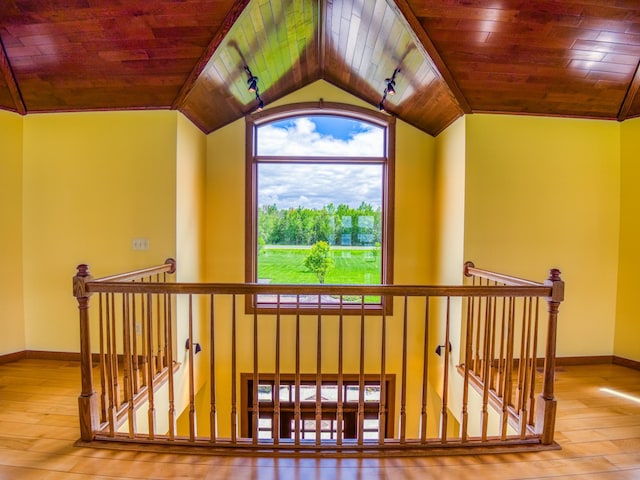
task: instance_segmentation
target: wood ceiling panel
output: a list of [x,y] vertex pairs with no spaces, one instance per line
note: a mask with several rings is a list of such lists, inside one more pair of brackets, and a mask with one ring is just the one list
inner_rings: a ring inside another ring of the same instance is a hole
[[385,110],[432,134],[436,134],[463,113],[449,88],[417,42],[404,18],[385,0],[361,2],[348,0],[329,0],[327,4],[326,21],[325,78],[345,90],[353,93],[373,105],[379,104],[386,86],[385,79],[390,78],[396,68],[400,70],[396,78],[396,95],[386,97]]
[[4,79],[0,78],[0,109],[14,111],[16,111],[16,107],[15,107],[11,93]]
[[187,0],[180,2],[167,1],[142,2],[135,0],[108,1],[102,0],[64,0],[56,1],[10,0],[2,3],[0,10],[0,35],[28,111],[122,108],[169,107],[232,4],[233,0],[219,1]]
[[0,68],[0,108],[22,113],[41,111],[154,108],[178,108],[207,133],[251,112],[256,107],[256,96],[247,91],[245,65],[259,78],[260,93],[266,105],[322,77],[374,106],[380,101],[387,77],[400,67],[396,80],[397,96],[387,98],[386,106],[389,112],[429,133],[436,134],[462,114],[477,111],[526,113],[607,118],[640,117],[640,73],[640,2],[636,0],[504,0],[495,3],[484,0],[191,0],[5,0],[0,4]]
[[639,2],[572,1],[568,2],[533,1],[512,1],[502,3],[503,8],[489,8],[487,2],[469,0],[420,2],[408,0],[423,27],[435,45],[474,111],[524,112],[563,115],[616,118],[640,58],[640,35],[635,33],[640,9]]
[[183,102],[179,105],[179,109],[206,132],[214,130],[255,110],[257,103],[255,94],[248,91],[245,65],[249,67],[253,75],[258,77],[259,94],[266,104],[275,100],[303,86],[320,77],[318,1],[309,0],[295,0],[276,2],[265,0],[254,0],[244,10],[225,39],[208,62]]

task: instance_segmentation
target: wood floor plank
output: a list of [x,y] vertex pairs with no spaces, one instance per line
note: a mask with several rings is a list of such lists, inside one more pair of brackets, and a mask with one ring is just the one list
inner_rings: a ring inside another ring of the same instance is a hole
[[605,392],[601,388],[608,388],[634,396],[640,396],[640,372],[616,365],[572,366],[559,367],[556,393],[558,404],[556,440],[562,448],[550,451],[483,455],[376,458],[283,458],[218,456],[118,449],[81,448],[74,445],[79,436],[77,416],[77,399],[80,385],[79,366],[76,362],[27,359],[0,365],[0,479],[52,480],[67,479],[125,480],[158,478],[193,479],[250,479],[378,480],[412,479],[507,480],[530,479],[575,480],[640,480],[640,403]]

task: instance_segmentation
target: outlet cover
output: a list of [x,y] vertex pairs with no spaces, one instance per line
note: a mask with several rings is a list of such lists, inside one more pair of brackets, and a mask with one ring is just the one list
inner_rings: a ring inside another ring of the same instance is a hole
[[149,248],[149,239],[143,238],[134,238],[132,241],[132,249],[135,250],[148,250]]

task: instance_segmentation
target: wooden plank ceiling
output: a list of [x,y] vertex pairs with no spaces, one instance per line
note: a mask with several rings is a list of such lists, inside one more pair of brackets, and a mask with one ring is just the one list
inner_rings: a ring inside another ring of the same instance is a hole
[[172,108],[180,110],[207,133],[254,111],[257,101],[254,93],[248,92],[245,65],[258,77],[259,94],[267,105],[315,80],[324,79],[377,107],[388,79],[397,68],[396,95],[386,97],[386,111],[431,134],[437,134],[463,113],[480,112],[524,113],[624,120],[640,116],[640,2],[636,0],[428,0],[94,0],[3,0],[0,5],[0,108],[24,114],[57,111]]

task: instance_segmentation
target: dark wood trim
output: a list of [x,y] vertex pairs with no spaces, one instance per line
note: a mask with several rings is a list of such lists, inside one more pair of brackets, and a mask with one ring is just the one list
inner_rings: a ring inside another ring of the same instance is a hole
[[614,355],[613,358],[612,362],[613,364],[622,366],[634,369],[640,371],[640,361],[637,361],[620,357]]
[[[257,202],[257,164],[253,161],[254,157],[253,155],[255,148],[255,135],[256,125],[254,121],[255,115],[245,117],[245,160],[246,164],[245,177],[245,282],[254,282],[257,277],[256,267],[257,235],[254,235],[254,228],[257,224],[257,212],[253,207]],[[245,302],[247,307],[251,306],[252,302],[251,298],[247,297]]]
[[611,364],[615,362],[613,362],[614,356],[610,355],[605,355],[601,356],[589,356],[567,357],[556,357],[556,365],[559,366],[582,365],[592,365]]
[[635,100],[640,89],[640,61],[637,66],[635,71],[634,76],[629,86],[617,116],[617,120],[621,122],[627,118],[630,110]]
[[4,46],[0,38],[0,71],[3,75],[13,100],[17,111],[21,115],[25,115],[27,112],[21,92],[17,83]]
[[0,355],[0,364],[8,363],[18,361],[27,358],[25,352],[26,351],[18,351],[20,352],[15,352],[7,354]]
[[390,122],[395,122],[395,118],[387,114],[370,109],[354,105],[337,102],[326,102],[321,99],[319,102],[303,102],[287,104],[269,108],[246,117],[247,122],[251,122],[257,125],[271,122],[289,117],[296,117],[314,115],[326,115],[345,116],[375,124],[386,129]]
[[199,76],[201,75],[209,61],[242,13],[247,5],[250,3],[250,0],[236,0],[229,11],[222,23],[188,77],[183,84],[177,96],[172,103],[172,109],[178,109],[184,102],[193,88]]
[[67,361],[80,362],[80,352],[68,352],[52,351],[30,350],[25,350],[25,359],[55,360],[62,361]]
[[415,42],[419,49],[423,50],[423,56],[432,66],[433,70],[439,75],[449,89],[452,97],[460,107],[464,114],[474,113],[464,94],[457,83],[448,67],[429,36],[416,16],[410,6],[407,0],[396,0],[393,2],[389,2],[389,6],[395,9],[400,16],[404,18],[409,27],[408,32],[415,37]]

